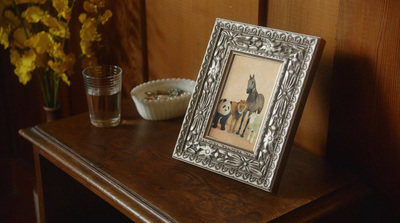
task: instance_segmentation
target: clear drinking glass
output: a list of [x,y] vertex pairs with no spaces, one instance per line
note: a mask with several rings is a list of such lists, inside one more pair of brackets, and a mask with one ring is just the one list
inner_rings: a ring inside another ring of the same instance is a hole
[[122,70],[120,67],[112,65],[102,65],[98,66],[89,66],[82,71],[85,88],[89,110],[90,120],[93,125],[99,127],[112,127],[120,124],[121,111],[120,103],[121,97]]

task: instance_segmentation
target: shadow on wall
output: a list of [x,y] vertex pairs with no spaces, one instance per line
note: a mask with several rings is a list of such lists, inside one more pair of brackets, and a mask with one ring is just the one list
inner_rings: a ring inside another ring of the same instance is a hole
[[396,136],[400,131],[399,110],[399,103],[394,103],[393,96],[392,90],[383,88],[390,82],[396,81],[399,86],[399,80],[391,80],[389,75],[378,73],[376,67],[367,58],[357,57],[350,55],[336,55],[332,79],[332,95],[328,139],[327,158],[332,161],[356,172],[361,175],[374,190],[375,194],[373,200],[374,209],[382,205],[381,211],[376,209],[372,213],[382,212],[377,215],[388,216],[388,219],[394,218],[395,213],[400,213],[400,192],[397,188],[400,188],[400,137]]

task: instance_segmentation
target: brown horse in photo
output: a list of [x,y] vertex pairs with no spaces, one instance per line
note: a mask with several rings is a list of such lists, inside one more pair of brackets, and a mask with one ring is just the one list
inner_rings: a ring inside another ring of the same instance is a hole
[[252,113],[257,112],[257,114],[260,114],[262,109],[263,109],[264,104],[264,100],[265,100],[263,95],[258,93],[256,89],[256,84],[255,75],[253,74],[254,75],[250,75],[246,92],[248,95],[247,100],[246,98],[247,107],[243,113],[240,125],[238,130],[235,134],[239,135],[245,116],[249,113],[249,115],[247,119],[246,124],[241,135],[240,136],[243,138],[247,127],[249,123],[249,118]]

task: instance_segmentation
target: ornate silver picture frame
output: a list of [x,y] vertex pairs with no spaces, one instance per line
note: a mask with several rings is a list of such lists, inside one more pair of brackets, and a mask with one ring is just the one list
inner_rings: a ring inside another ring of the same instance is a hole
[[221,19],[217,19],[203,60],[196,84],[173,154],[174,158],[222,175],[270,192],[276,190],[288,155],[291,148],[301,114],[312,82],[314,70],[323,48],[324,42],[321,38]]

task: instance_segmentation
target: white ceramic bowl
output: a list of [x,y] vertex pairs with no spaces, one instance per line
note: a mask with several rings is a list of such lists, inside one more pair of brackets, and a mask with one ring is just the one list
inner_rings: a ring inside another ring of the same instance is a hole
[[[147,120],[165,120],[175,118],[184,115],[186,111],[195,85],[195,81],[187,79],[175,78],[170,79],[164,79],[156,80],[144,83],[137,86],[131,90],[131,96],[141,117]],[[159,90],[166,91],[170,90],[172,88],[180,88],[185,92],[179,96],[166,99],[162,99],[152,100],[145,99],[146,95],[145,92],[151,91],[155,91]]]

